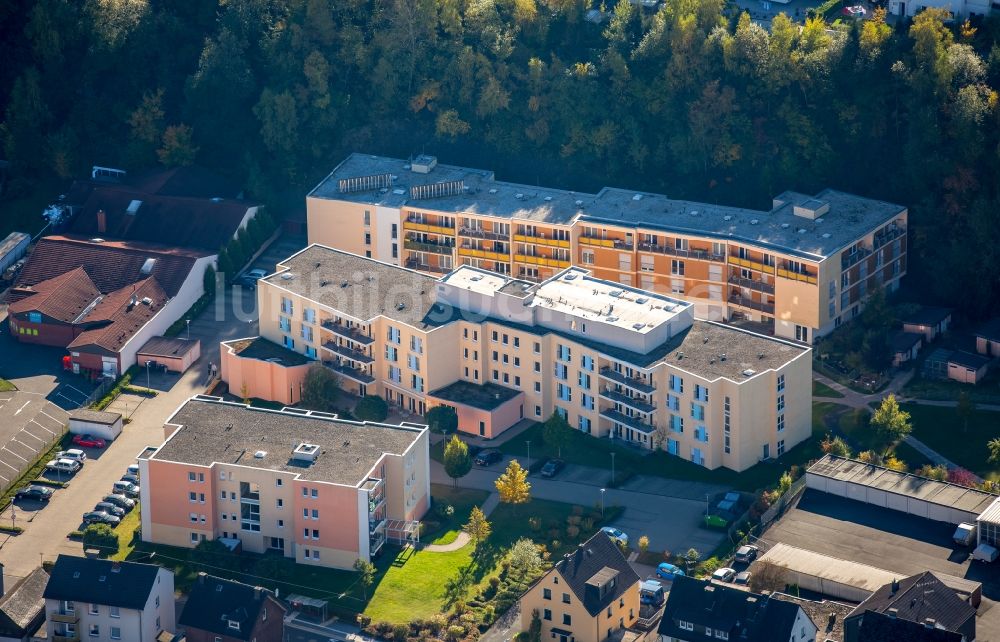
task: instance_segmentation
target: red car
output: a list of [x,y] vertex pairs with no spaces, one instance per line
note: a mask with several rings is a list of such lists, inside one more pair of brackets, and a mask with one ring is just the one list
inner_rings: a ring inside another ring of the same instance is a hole
[[107,445],[104,439],[88,435],[78,435],[73,436],[72,442],[76,445],[88,448],[103,448]]

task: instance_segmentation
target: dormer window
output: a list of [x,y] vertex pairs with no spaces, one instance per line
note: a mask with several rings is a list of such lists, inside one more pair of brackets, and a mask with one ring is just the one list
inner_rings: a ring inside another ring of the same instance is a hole
[[239,631],[240,629],[240,624],[238,621],[232,620],[228,620],[228,627],[230,630]]

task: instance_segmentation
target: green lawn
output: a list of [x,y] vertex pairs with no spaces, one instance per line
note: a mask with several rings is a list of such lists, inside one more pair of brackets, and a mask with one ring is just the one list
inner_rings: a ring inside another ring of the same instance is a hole
[[911,379],[902,390],[903,394],[910,398],[945,401],[957,401],[960,395],[964,392],[976,403],[991,404],[1000,404],[1000,373],[994,371],[989,374],[978,384],[974,386],[950,380],[940,380],[926,379],[918,375]]
[[[446,485],[432,484],[431,493],[435,503],[435,509],[428,513],[423,520],[426,529],[422,535],[422,541],[434,544],[447,544],[453,542],[466,523],[473,506],[481,506],[489,495],[487,491],[457,488]],[[437,509],[443,505],[450,505],[455,510],[451,516],[445,516],[440,514]]]
[[8,381],[4,379],[0,379],[0,392],[14,391],[18,388]]
[[838,398],[844,398],[843,394],[835,390],[829,386],[821,382],[814,380],[813,383],[813,397]]
[[987,441],[1000,435],[1000,412],[977,410],[970,419],[967,428],[957,415],[954,408],[948,407],[925,406],[907,403],[900,406],[910,414],[913,427],[913,436],[955,463],[972,471],[984,478],[992,480],[1000,480],[1000,465],[987,461],[988,453],[986,445]]
[[115,554],[109,557],[109,559],[121,561],[126,560],[133,551],[137,540],[135,537],[135,531],[140,525],[140,507],[137,501],[136,506],[129,512],[115,528],[114,530],[118,538],[119,549]]

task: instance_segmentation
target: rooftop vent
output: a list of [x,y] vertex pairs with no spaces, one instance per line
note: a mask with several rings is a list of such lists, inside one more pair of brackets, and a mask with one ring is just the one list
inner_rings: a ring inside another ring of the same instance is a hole
[[805,234],[807,230],[804,228],[800,228],[796,231],[800,234]]
[[259,459],[263,459],[267,454],[267,452],[263,450],[257,450],[254,454],[254,458]]
[[575,203],[576,206],[581,207],[583,206],[583,201],[581,200],[576,200]]
[[633,201],[641,201],[643,197],[642,194],[635,194],[632,198]]
[[699,216],[699,211],[697,210],[692,210],[690,213],[691,216],[695,217]]
[[727,357],[728,356],[724,353],[723,353],[719,355],[719,360],[723,362],[726,361]]
[[606,321],[610,323],[613,323],[618,321],[618,317],[614,316],[608,316],[607,318],[606,316]]
[[405,303],[404,303],[401,302],[396,305],[396,309],[397,311],[401,311],[405,309]]
[[156,258],[147,258],[144,262],[140,270],[142,274],[149,275],[155,267],[156,262]]
[[489,194],[495,194],[498,192],[497,188],[490,188],[488,191]]
[[611,296],[617,298],[622,296],[623,292],[622,290],[613,290],[609,292],[610,297]]
[[515,196],[515,198],[519,200],[523,199],[525,195],[522,193],[516,193]]
[[143,297],[145,298],[141,299],[141,303],[147,306],[151,305],[153,300],[149,297]]
[[96,237],[89,240],[93,243],[101,243],[105,242],[105,238]]
[[338,180],[338,191],[341,193],[350,193],[366,191],[370,191],[378,189],[386,189],[392,186],[392,175],[388,173],[369,175],[345,178]]
[[747,369],[743,370],[742,374],[747,377],[751,377],[752,376],[756,373],[755,370],[751,369]]
[[393,194],[398,195],[405,195],[406,191],[404,189],[400,188],[395,188],[397,189],[393,189]]
[[732,216],[730,215],[724,215],[723,219],[725,220],[723,221],[730,221],[732,220]]
[[478,274],[471,277],[470,280],[474,282],[478,282],[478,281],[482,280],[483,276]]
[[821,236],[822,238],[827,239],[831,238],[831,234],[829,233],[823,233]]
[[281,280],[285,280],[286,281],[292,280],[294,278],[294,274],[287,272],[285,272],[280,276]]
[[299,461],[314,462],[318,456],[321,448],[317,445],[303,442],[294,447],[292,454],[292,459]]
[[547,202],[549,202],[553,200],[552,197],[553,196],[545,196],[543,200]]
[[142,200],[132,200],[126,210],[127,214],[131,215],[135,215],[138,211],[142,204]]
[[643,304],[647,303],[648,299],[644,297],[639,297],[635,300],[637,304]]
[[573,273],[569,273],[564,276],[566,281],[570,281],[574,280],[577,276],[577,275]]
[[790,224],[788,223],[782,223],[781,226],[784,229],[786,229],[790,227]]
[[437,166],[437,160],[435,156],[421,154],[412,160],[411,169],[413,173],[428,174]]
[[637,323],[634,323],[632,327],[636,330],[640,330],[644,328],[645,324],[641,322]]
[[341,287],[344,288],[348,287],[349,286],[349,282],[347,280],[343,280],[341,283]]
[[755,225],[759,224],[759,220],[757,219],[751,219],[750,223],[751,225]]
[[824,219],[822,218],[816,218],[814,221],[815,223],[820,224],[824,222]]
[[421,185],[415,185],[410,187],[410,199],[419,200],[433,198],[451,196],[462,193],[465,189],[464,180],[453,180]]

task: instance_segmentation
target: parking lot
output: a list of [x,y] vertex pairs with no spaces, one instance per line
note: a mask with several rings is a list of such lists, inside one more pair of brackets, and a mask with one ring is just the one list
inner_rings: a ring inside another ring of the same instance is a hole
[[67,412],[38,393],[16,391],[0,393],[0,444],[0,490],[5,490],[29,468],[39,454],[47,450],[62,433],[68,419]]

